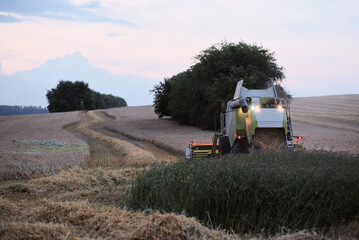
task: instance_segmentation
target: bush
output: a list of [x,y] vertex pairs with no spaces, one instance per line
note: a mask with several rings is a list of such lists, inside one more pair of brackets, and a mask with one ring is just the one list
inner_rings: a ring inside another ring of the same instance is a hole
[[359,218],[359,161],[358,156],[327,152],[296,152],[294,153],[278,153],[231,156],[220,159],[213,159],[184,161],[168,165],[155,165],[149,171],[142,174],[137,178],[131,190],[128,205],[135,209],[157,209],[169,212],[183,213],[198,218],[201,222],[244,233],[257,233],[272,234],[283,230],[294,231],[308,229],[316,229],[325,232],[333,225],[352,221]]

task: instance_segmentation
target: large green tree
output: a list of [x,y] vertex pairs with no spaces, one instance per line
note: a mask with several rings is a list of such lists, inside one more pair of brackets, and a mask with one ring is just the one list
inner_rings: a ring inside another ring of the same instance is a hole
[[88,84],[82,81],[78,81],[74,82],[61,80],[58,84],[57,87],[52,89],[47,92],[46,96],[49,102],[48,109],[51,112],[62,112],[78,110],[90,110],[95,109],[95,104],[93,95],[91,90],[88,86]]
[[103,109],[107,108],[116,107],[127,106],[126,101],[122,98],[118,97],[108,94],[102,94],[94,91],[89,88],[87,83],[80,81],[73,82],[69,81],[65,81],[61,80],[58,84],[57,87],[47,91],[46,97],[47,97],[49,104],[47,108],[51,112],[62,112],[78,110],[84,110]]
[[235,43],[222,42],[214,45],[203,51],[195,57],[196,63],[187,70],[167,79],[155,86],[152,91],[154,94],[154,106],[156,114],[160,117],[165,116],[170,116],[181,123],[198,126],[204,129],[214,129],[218,122],[217,117],[220,111],[221,103],[229,101],[233,96],[237,82],[242,79],[244,80],[244,86],[251,89],[256,89],[265,88],[268,81],[273,81],[278,84],[284,79],[284,69],[276,63],[274,53],[260,46],[248,44],[243,42]]

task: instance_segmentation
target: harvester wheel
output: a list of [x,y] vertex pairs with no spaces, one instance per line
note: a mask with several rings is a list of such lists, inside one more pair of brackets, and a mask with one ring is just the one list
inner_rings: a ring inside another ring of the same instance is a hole
[[224,155],[229,154],[231,149],[229,140],[228,136],[223,136],[219,138],[219,157],[222,157]]
[[231,150],[231,154],[238,154],[245,153],[249,153],[249,146],[247,138],[243,138],[239,140],[236,140]]

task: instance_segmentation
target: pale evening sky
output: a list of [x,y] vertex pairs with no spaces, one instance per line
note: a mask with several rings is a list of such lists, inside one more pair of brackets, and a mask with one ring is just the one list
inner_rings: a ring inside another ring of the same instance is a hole
[[[111,75],[126,75],[137,76],[148,81],[150,86],[166,78],[185,70],[194,63],[194,56],[211,45],[222,41],[235,42],[241,41],[258,44],[275,52],[278,64],[285,68],[286,79],[283,84],[295,97],[346,94],[359,94],[359,0],[311,0],[293,1],[275,0],[271,1],[229,0],[195,0],[189,1],[175,0],[0,0],[0,68],[2,78],[37,68],[49,60],[79,53],[95,68],[101,68]],[[150,97],[133,103],[129,105],[152,104]],[[0,104],[6,104],[6,99],[1,99]],[[120,84],[124,89],[126,85]]]

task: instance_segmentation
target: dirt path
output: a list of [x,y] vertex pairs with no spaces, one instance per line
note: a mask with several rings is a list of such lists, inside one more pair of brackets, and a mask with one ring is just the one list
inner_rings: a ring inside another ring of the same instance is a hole
[[79,113],[80,121],[63,127],[77,136],[87,141],[90,148],[90,157],[87,164],[89,168],[98,167],[104,167],[117,168],[122,167],[145,166],[149,165],[155,162],[170,161],[177,161],[176,157],[155,146],[149,142],[141,141],[120,134],[117,130],[106,127],[111,121],[115,121],[116,117],[112,116],[105,112],[100,110],[84,112]]

